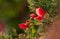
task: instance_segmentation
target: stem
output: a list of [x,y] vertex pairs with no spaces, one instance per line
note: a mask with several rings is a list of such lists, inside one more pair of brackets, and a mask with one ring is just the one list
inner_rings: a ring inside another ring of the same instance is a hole
[[37,38],[38,34],[43,27],[42,23],[41,26],[40,25],[37,31],[35,36],[36,36]]

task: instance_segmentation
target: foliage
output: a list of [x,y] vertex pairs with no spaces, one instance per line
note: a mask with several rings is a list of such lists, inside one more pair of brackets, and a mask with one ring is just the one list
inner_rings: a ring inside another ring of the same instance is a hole
[[[47,28],[48,28],[48,24],[51,23],[52,18],[55,16],[55,9],[54,11],[56,4],[56,0],[27,0],[29,4],[29,6],[28,6],[30,10],[30,13],[33,13],[29,16],[31,17],[27,20],[30,20],[26,23],[23,23],[19,24],[20,29],[23,29],[25,32],[29,37],[29,39],[36,39],[38,37],[39,33],[45,33]],[[34,12],[35,14],[33,14]],[[36,16],[34,15],[36,14]],[[29,23],[29,21],[30,21],[30,22]],[[40,36],[41,36],[41,35],[40,34]]]
[[57,4],[56,1],[58,0],[27,0],[29,4],[29,6],[28,6],[30,10],[30,12],[35,12],[35,9],[40,6],[41,7],[46,11],[52,16],[56,15],[55,14],[55,10],[54,10]]

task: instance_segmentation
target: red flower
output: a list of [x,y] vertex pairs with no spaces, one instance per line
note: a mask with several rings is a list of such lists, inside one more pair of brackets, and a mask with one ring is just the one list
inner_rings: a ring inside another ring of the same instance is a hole
[[28,22],[30,22],[30,20],[26,20],[26,24]]
[[44,17],[44,10],[40,7],[36,9],[36,13],[37,15],[42,17],[43,15]]
[[38,16],[33,19],[37,20],[42,20],[42,17],[40,16]]
[[26,23],[24,24],[28,25],[30,22],[30,20],[26,20]]
[[30,18],[33,18],[37,16],[34,14],[30,14]]
[[20,25],[19,23],[19,28],[22,29],[26,29],[28,26],[23,23],[21,23]]

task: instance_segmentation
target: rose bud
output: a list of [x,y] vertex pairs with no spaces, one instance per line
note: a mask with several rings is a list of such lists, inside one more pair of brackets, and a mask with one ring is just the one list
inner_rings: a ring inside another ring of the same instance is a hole
[[42,17],[40,16],[38,16],[33,19],[37,20],[42,20]]
[[36,9],[36,13],[37,15],[42,17],[43,15],[44,17],[44,13],[45,13],[43,9],[40,7]]
[[32,18],[36,17],[36,14],[30,14],[30,18]]
[[24,24],[28,25],[30,22],[30,20],[26,20],[26,23]]
[[20,25],[19,23],[19,28],[21,29],[25,29],[29,27],[23,23],[21,23]]

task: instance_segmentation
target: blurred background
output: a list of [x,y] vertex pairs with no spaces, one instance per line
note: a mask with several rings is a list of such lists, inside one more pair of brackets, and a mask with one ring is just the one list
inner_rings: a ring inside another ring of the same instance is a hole
[[4,32],[10,34],[7,32],[11,32],[14,28],[15,29],[17,30],[17,34],[18,33],[24,32],[22,31],[21,30],[18,26],[19,23],[25,21],[25,20],[27,17],[27,10],[28,12],[27,1],[25,0],[0,0],[0,32]]

